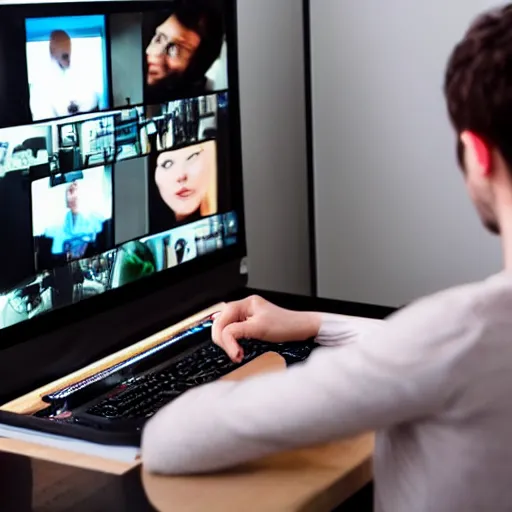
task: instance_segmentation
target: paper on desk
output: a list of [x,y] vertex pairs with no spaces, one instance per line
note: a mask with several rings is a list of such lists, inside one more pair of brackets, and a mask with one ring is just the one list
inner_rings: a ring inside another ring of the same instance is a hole
[[139,448],[131,446],[111,446],[98,444],[46,433],[35,432],[31,430],[0,424],[0,437],[8,438],[61,449],[91,456],[95,456],[114,461],[130,463],[135,461],[140,452]]

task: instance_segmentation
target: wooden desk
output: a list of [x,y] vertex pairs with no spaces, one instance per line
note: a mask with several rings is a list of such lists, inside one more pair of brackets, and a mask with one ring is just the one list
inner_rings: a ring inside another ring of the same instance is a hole
[[373,436],[369,434],[352,439],[312,449],[296,451],[279,455],[218,475],[195,477],[159,477],[142,472],[143,484],[149,500],[156,509],[162,512],[202,512],[206,510],[213,512],[237,511],[250,512],[330,512],[370,482],[372,478],[371,457],[373,450]]
[[[355,438],[318,447],[281,454],[220,474],[195,477],[161,477],[142,472],[143,486],[152,505],[161,512],[201,512],[207,510],[213,512],[238,511],[253,512],[329,512],[357,492],[372,480],[371,460],[374,444],[373,434],[367,434]],[[284,360],[273,356],[268,358],[261,358],[231,374],[228,379],[240,380],[265,371],[284,370],[285,366]]]
[[[371,460],[373,449],[373,436],[369,434],[324,446],[277,455],[221,474],[197,477],[160,477],[141,471],[140,462],[127,464],[74,453],[25,442],[8,439],[0,439],[0,466],[3,455],[10,454],[36,460],[50,461],[72,468],[80,468],[113,475],[130,481],[124,488],[130,492],[141,482],[146,497],[155,509],[162,512],[201,512],[205,510],[224,512],[230,510],[249,512],[288,512],[329,512],[370,482],[372,477]],[[285,365],[284,360],[276,354],[268,353],[230,375],[228,379],[240,379],[267,371],[284,371]],[[129,507],[132,500],[130,496],[126,501]]]

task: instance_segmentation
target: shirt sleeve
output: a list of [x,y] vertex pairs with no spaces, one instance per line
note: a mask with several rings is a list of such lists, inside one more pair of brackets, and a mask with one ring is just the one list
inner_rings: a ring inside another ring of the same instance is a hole
[[167,474],[191,474],[221,470],[280,451],[319,444],[364,432],[382,429],[432,414],[440,409],[452,393],[451,377],[458,353],[461,330],[473,327],[465,321],[440,322],[426,306],[420,305],[385,322],[373,337],[362,338],[357,342],[334,347],[319,347],[306,362],[281,372],[257,376],[242,382],[219,382],[194,389],[164,408],[147,423],[142,439],[142,457],[145,467],[152,472]]
[[385,321],[359,317],[354,317],[330,314],[323,314],[320,330],[315,340],[319,345],[328,346],[336,346],[349,344],[370,336],[378,335],[378,331],[383,328]]

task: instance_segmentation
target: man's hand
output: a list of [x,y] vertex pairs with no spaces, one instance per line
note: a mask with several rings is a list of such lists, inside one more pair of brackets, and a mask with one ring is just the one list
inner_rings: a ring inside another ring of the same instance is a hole
[[243,350],[237,340],[248,338],[277,343],[295,341],[304,341],[316,336],[320,330],[321,319],[318,313],[290,311],[279,307],[257,296],[253,296],[243,300],[227,304],[215,320],[212,329],[212,335],[214,343],[223,348],[233,362],[240,363],[244,358]]

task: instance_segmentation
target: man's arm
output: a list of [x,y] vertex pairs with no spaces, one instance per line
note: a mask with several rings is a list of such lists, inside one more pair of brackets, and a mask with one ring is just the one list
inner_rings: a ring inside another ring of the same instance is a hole
[[242,339],[255,339],[270,342],[280,343],[295,341],[303,341],[313,338],[321,345],[330,346],[342,345],[354,342],[374,330],[382,321],[354,317],[288,310],[273,304],[257,296],[253,296],[242,300],[229,303],[224,307],[215,320],[212,330],[212,340],[223,349],[234,362],[239,363],[243,361],[243,350],[237,340]]
[[185,474],[220,470],[280,451],[327,442],[366,431],[380,429],[428,415],[440,409],[451,394],[450,380],[457,357],[457,344],[462,322],[438,322],[446,317],[433,312],[422,306],[417,306],[410,312],[404,312],[385,323],[375,336],[339,347],[318,349],[307,362],[283,372],[259,376],[243,382],[219,382],[193,390],[160,411],[147,425],[143,433],[142,454],[144,463],[149,471],[170,474]]
[[378,331],[382,329],[384,325],[384,321],[380,320],[331,314],[323,314],[320,330],[316,338],[317,343],[324,346],[337,346],[344,345],[355,342],[362,339],[379,335]]

